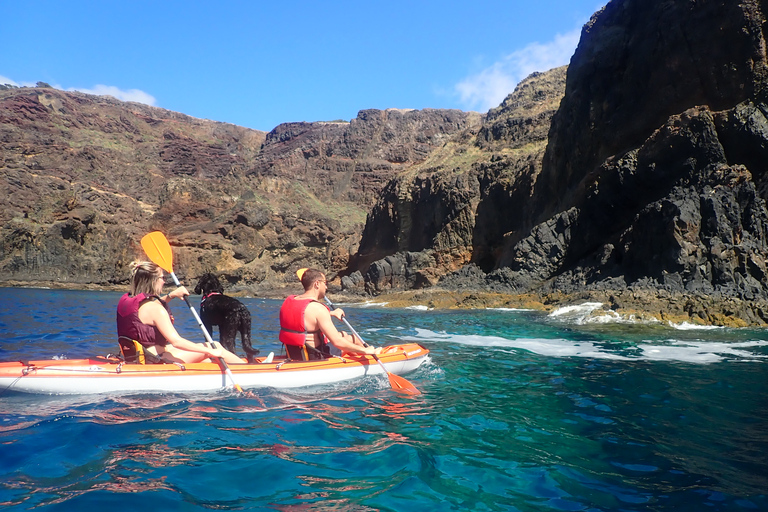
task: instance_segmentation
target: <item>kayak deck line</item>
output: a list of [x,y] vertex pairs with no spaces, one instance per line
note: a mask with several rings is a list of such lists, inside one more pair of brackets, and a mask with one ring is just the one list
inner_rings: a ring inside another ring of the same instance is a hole
[[[134,364],[104,357],[95,358],[0,362],[0,391],[8,389],[24,392],[74,394],[122,391],[212,391],[227,387],[224,373],[218,363],[152,364]],[[290,388],[332,383],[389,372],[397,374],[413,371],[427,360],[430,351],[416,343],[386,346],[379,356],[386,370],[379,365],[371,355],[349,354],[318,361],[297,361],[278,356],[268,363],[262,358],[253,363],[233,363],[228,366],[242,386],[259,387]]]

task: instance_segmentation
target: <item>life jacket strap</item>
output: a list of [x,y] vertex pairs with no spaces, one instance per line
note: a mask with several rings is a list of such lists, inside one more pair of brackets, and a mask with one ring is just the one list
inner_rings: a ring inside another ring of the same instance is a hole
[[319,349],[309,345],[305,344],[301,346],[290,345],[284,344],[289,359],[297,361],[323,360],[331,357],[330,350],[327,344],[324,345]]
[[301,334],[313,334],[320,333],[323,332],[319,329],[318,329],[311,331],[302,331],[294,330],[287,328],[281,327],[280,329],[283,331],[292,333]]

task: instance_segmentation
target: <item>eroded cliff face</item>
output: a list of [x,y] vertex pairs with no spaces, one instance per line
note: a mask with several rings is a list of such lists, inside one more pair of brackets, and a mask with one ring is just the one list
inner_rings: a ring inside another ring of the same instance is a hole
[[584,29],[580,45],[570,64],[564,100],[553,120],[548,147],[534,195],[536,213],[545,220],[520,242],[506,247],[497,264],[510,269],[509,282],[515,287],[543,286],[551,289],[622,288],[628,285],[651,286],[673,291],[733,296],[749,300],[767,298],[768,284],[765,273],[767,215],[765,201],[766,104],[765,3],[754,1],[735,3],[666,1],[649,3],[630,0],[609,3]]
[[261,177],[279,177],[285,180],[297,181],[310,187],[320,200],[344,200],[368,208],[377,198],[384,184],[404,170],[425,160],[434,150],[443,146],[452,135],[480,123],[480,114],[455,110],[424,109],[420,110],[387,109],[383,110],[364,110],[348,123],[287,123],[280,125],[267,135],[265,143],[249,174]]
[[506,234],[520,225],[525,225],[525,213],[530,204],[533,184],[540,169],[551,118],[562,98],[565,85],[565,66],[545,73],[535,73],[520,83],[514,92],[497,108],[490,111],[484,121],[457,134],[442,147],[434,151],[425,161],[402,172],[386,185],[368,217],[357,256],[353,260],[345,285],[349,290],[365,288],[374,293],[393,288],[431,286],[442,276],[473,261],[488,271],[494,268]]
[[[766,274],[766,157],[767,140],[765,1],[728,2],[612,0],[583,28],[581,40],[568,68],[563,97],[554,114],[539,119],[551,129],[536,138],[547,150],[529,152],[526,164],[495,159],[458,168],[448,185],[445,171],[398,178],[385,188],[387,203],[375,206],[360,245],[359,274],[351,274],[346,284],[378,293],[397,286],[416,286],[417,264],[449,269],[442,258],[447,253],[437,234],[446,232],[463,208],[474,213],[452,239],[462,255],[451,262],[468,264],[440,281],[440,286],[541,294],[597,292],[656,291],[762,302],[745,314],[752,321],[765,322],[768,293]],[[417,211],[422,189],[439,192],[430,202],[452,204],[415,228],[416,216],[401,213]],[[492,130],[490,114],[481,133],[499,133],[495,147],[518,148],[522,131]],[[425,226],[440,226],[414,244],[410,233],[423,231]],[[488,138],[471,135],[475,148]]]
[[[264,134],[236,126],[200,120],[143,105],[45,88],[24,88],[0,91],[0,146],[2,153],[0,180],[3,190],[0,200],[0,270],[4,281],[70,283],[74,285],[102,285],[124,281],[126,264],[140,255],[138,240],[175,206],[191,197],[185,183],[211,181],[216,183],[207,189],[206,200],[224,178],[245,168],[264,140]],[[184,227],[175,224],[161,226],[167,233]],[[210,206],[197,204],[193,211],[204,210]]]
[[763,97],[766,85],[766,61],[764,31],[765,3],[754,0],[743,2],[721,2],[670,0],[641,1],[635,0],[613,0],[593,16],[582,32],[581,40],[569,66],[565,99],[554,119],[537,196],[550,199],[538,205],[538,211],[547,216],[564,210],[581,200],[597,169],[607,158],[637,148],[671,117],[696,106],[706,106],[713,111],[728,110],[745,101]]
[[152,107],[112,99],[40,87],[0,89],[0,183],[4,191],[0,201],[0,274],[4,283],[22,282],[79,287],[121,285],[127,281],[126,264],[144,256],[138,240],[149,231],[162,230],[173,244],[180,275],[193,279],[208,270],[220,274],[228,284],[255,292],[295,282],[295,268],[316,265],[333,273],[345,268],[356,249],[367,211],[386,181],[404,167],[420,162],[446,138],[479,120],[479,114],[445,110],[405,111],[364,111],[349,123],[287,123],[268,133],[200,119]]

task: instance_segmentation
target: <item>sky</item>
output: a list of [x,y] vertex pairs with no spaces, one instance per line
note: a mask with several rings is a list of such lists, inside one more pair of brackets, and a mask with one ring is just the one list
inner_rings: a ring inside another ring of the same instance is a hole
[[519,81],[535,71],[544,71],[568,63],[577,46],[582,27],[604,3],[597,0],[535,0],[421,1],[417,0],[293,1],[187,1],[39,0],[32,2],[0,0],[0,84],[32,86],[41,80],[59,89],[110,95],[125,101],[136,101],[193,116],[269,132],[282,122],[352,120],[360,110],[446,108],[482,112],[499,105]]

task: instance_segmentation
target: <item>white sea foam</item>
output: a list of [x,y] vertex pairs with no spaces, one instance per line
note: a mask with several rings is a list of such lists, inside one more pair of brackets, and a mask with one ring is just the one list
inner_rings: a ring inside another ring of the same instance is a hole
[[363,308],[374,307],[382,307],[386,306],[389,302],[372,302],[366,301],[368,302],[354,304],[356,305],[355,306]]
[[602,308],[603,304],[599,302],[587,302],[577,305],[564,306],[553,311],[549,314],[550,318],[569,323],[580,325],[588,323],[618,323],[623,319],[615,312],[611,310],[605,310]]
[[685,341],[671,340],[667,345],[658,345],[642,344],[637,346],[642,350],[643,358],[650,360],[672,360],[696,363],[709,363],[727,360],[753,361],[767,359],[768,356],[753,353],[743,349],[768,345],[768,341],[753,341],[728,343],[711,341]]
[[499,307],[495,308],[486,308],[486,310],[493,311],[515,312],[530,311],[534,311],[533,309],[519,308],[510,308]]
[[523,338],[512,340],[493,336],[471,335],[459,335],[443,333],[437,333],[427,330],[416,328],[417,335],[403,338],[405,340],[420,342],[428,341],[437,342],[447,342],[484,347],[523,349],[546,356],[563,357],[597,357],[607,359],[627,360],[631,358],[605,351],[591,342],[576,342],[565,339]]
[[409,306],[404,309],[412,310],[423,311],[428,311],[432,309],[427,306],[423,305],[412,305],[414,306]]
[[604,308],[602,303],[598,302],[586,302],[581,304],[566,306],[557,309],[549,314],[549,318],[566,323],[578,325],[593,324],[651,324],[660,323],[655,319],[641,319],[633,315],[622,315],[613,310]]
[[683,322],[678,324],[672,323],[674,322],[669,322],[670,327],[680,330],[714,330],[721,329],[725,328],[721,326],[701,325],[692,324],[688,322]]
[[748,361],[766,360],[768,356],[754,353],[746,349],[767,346],[768,341],[722,342],[668,340],[656,343],[648,342],[638,344],[634,347],[622,346],[614,350],[608,342],[575,341],[559,338],[550,339],[542,338],[528,338],[508,339],[496,336],[466,335],[439,333],[423,329],[416,329],[417,334],[402,339],[417,342],[441,342],[504,349],[522,349],[544,356],[565,358],[572,357],[612,360],[621,360],[672,361],[701,364],[713,363],[727,360]]
[[602,303],[598,302],[586,302],[581,304],[561,307],[550,313],[549,317],[562,317],[581,316],[586,315],[597,309],[602,307]]

